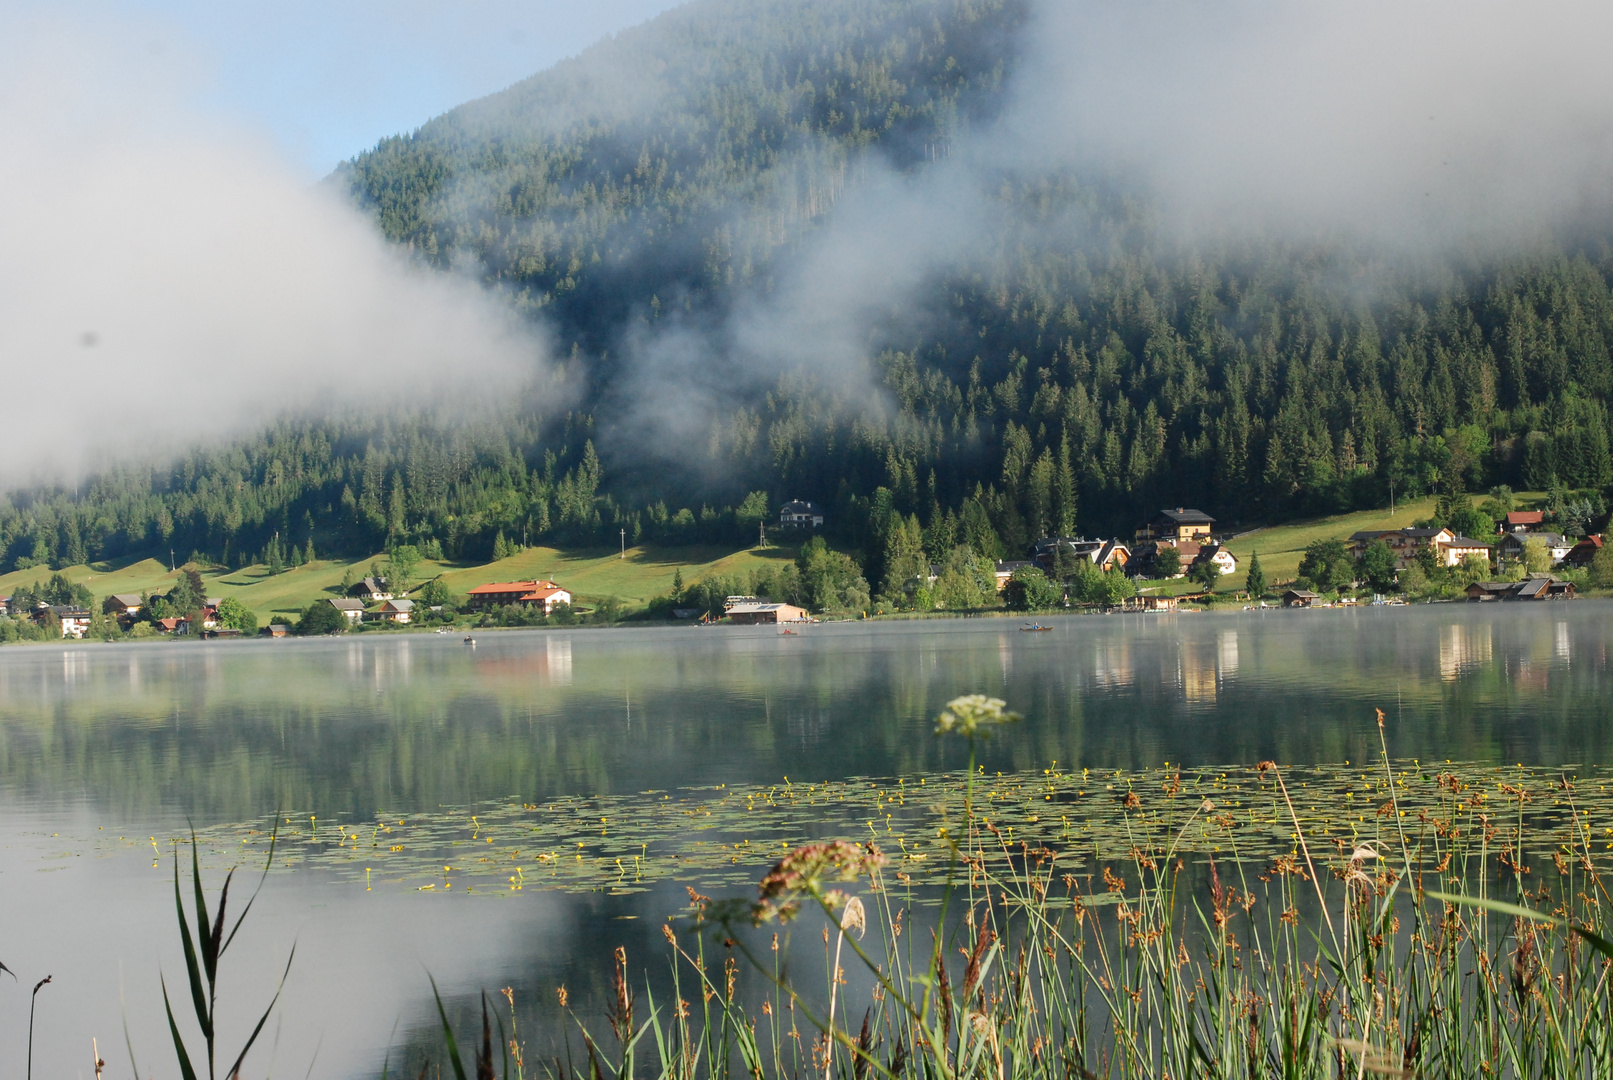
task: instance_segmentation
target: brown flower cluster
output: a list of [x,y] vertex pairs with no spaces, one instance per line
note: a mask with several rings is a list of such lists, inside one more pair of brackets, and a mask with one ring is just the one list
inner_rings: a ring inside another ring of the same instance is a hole
[[862,845],[839,840],[806,845],[789,852],[759,883],[760,900],[752,909],[752,918],[758,924],[776,919],[787,922],[798,913],[802,896],[818,897],[832,908],[840,907],[848,898],[838,890],[826,889],[826,885],[855,881],[885,865],[887,860],[878,847],[872,844]]

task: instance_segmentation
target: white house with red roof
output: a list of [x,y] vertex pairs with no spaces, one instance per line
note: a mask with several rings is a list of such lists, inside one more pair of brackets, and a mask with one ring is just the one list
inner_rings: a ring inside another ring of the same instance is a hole
[[467,594],[470,605],[474,608],[483,609],[506,605],[542,606],[545,615],[549,615],[556,606],[570,606],[573,602],[572,593],[552,581],[544,580],[529,581],[491,583],[470,589]]

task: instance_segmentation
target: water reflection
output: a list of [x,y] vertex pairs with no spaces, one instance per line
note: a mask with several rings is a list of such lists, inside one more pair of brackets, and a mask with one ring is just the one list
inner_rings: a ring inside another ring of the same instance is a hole
[[[1388,742],[1394,756],[1536,763],[1613,763],[1613,696],[1607,683],[1608,605],[1583,601],[1564,605],[1446,605],[1380,610],[1063,618],[1036,635],[996,621],[824,626],[787,638],[765,628],[536,632],[482,634],[474,650],[447,634],[295,641],[5,648],[0,654],[0,861],[10,918],[40,928],[19,952],[27,964],[50,965],[70,932],[112,901],[117,910],[85,953],[60,962],[76,981],[78,1015],[118,1030],[117,958],[149,982],[157,948],[140,935],[169,935],[170,901],[149,850],[106,860],[84,859],[84,836],[151,836],[288,809],[338,819],[429,810],[490,799],[538,801],[563,793],[603,794],[706,784],[899,775],[962,767],[966,749],[933,738],[930,719],[951,696],[980,690],[1004,697],[1028,718],[983,747],[988,770],[1213,763],[1354,761],[1378,752],[1374,708],[1389,712]],[[298,1017],[333,1014],[365,986],[378,1006],[374,1021],[331,1032],[323,1055],[340,1076],[384,1045],[394,1017],[430,1016],[417,974],[424,954],[452,987],[513,972],[550,993],[632,932],[645,956],[657,947],[652,925],[678,904],[669,891],[594,911],[585,900],[533,893],[484,906],[348,892],[296,878],[278,881],[264,911],[265,949],[293,936],[364,944],[307,951]],[[46,1017],[46,1028],[66,1046],[91,1033]]]

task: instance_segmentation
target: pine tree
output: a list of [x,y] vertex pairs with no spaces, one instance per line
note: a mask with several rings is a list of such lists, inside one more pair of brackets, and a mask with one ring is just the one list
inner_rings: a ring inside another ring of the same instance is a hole
[[501,529],[496,536],[493,547],[492,556],[494,561],[500,561],[509,558],[511,554],[509,545]]
[[671,589],[671,599],[676,603],[681,603],[683,599],[685,587],[683,575],[680,566],[675,572]]
[[305,564],[313,564],[316,560],[314,544],[311,534],[307,541],[304,553],[303,558]]
[[1246,578],[1246,587],[1251,599],[1259,599],[1266,592],[1268,583],[1260,564],[1257,552],[1252,552]]

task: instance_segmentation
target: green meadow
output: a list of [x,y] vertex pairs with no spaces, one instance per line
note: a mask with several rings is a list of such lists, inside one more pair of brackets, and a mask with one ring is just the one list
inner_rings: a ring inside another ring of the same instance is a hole
[[[417,569],[417,583],[441,575],[455,594],[494,581],[550,579],[569,589],[582,607],[614,595],[630,610],[643,607],[651,598],[668,592],[679,569],[688,583],[713,574],[734,575],[794,558],[793,548],[731,551],[710,546],[644,547],[621,550],[595,549],[569,550],[534,546],[504,560],[470,567],[426,561]],[[316,599],[337,596],[344,576],[362,577],[373,563],[385,567],[385,553],[357,560],[322,560],[272,576],[262,564],[229,571],[202,570],[209,596],[235,596],[256,613],[261,623],[289,619]],[[174,587],[178,574],[159,561],[149,558],[122,564],[68,567],[60,571],[70,582],[87,584],[98,599],[116,593],[161,593]],[[56,571],[36,567],[0,575],[0,597],[20,586],[46,582]]]

